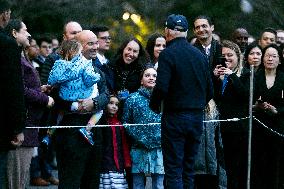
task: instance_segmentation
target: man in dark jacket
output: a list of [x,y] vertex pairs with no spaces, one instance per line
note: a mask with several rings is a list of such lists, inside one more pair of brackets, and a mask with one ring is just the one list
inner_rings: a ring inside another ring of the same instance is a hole
[[167,44],[167,48],[159,55],[159,64],[156,84],[151,97],[150,106],[152,110],[158,113],[162,110],[163,113],[161,130],[162,134],[162,147],[164,160],[166,184],[166,188],[185,189],[192,189],[194,185],[194,174],[193,169],[195,156],[197,153],[199,143],[202,132],[202,123],[204,116],[204,110],[205,106],[212,97],[212,84],[210,75],[208,71],[208,65],[206,57],[197,49],[188,43],[186,39],[188,27],[188,23],[185,17],[181,15],[173,15],[168,16],[166,24],[165,33]]
[[[59,187],[61,189],[75,189],[79,188],[84,189],[95,189],[99,188],[100,169],[102,154],[102,134],[101,128],[94,128],[94,135],[93,139],[95,143],[93,146],[86,142],[79,133],[77,128],[71,128],[69,129],[58,129],[57,132],[56,148],[58,170],[59,180],[60,180]],[[108,103],[109,97],[104,75],[98,68],[94,66],[95,72],[101,75],[101,80],[97,83],[99,94],[98,96],[92,99],[86,99],[78,101],[78,112],[70,112],[64,115],[60,125],[67,126],[86,126],[93,113],[104,109]],[[95,59],[98,46],[97,38],[95,34],[88,30],[84,30],[76,35],[76,39],[83,45],[82,54],[87,60]],[[69,101],[69,103],[61,104],[65,106],[67,111],[70,110],[71,104]]]
[[111,39],[108,26],[98,25],[93,25],[90,30],[95,33],[96,37],[97,35],[99,45],[97,55],[95,59],[95,66],[101,69],[102,66],[109,63],[109,59],[105,57],[105,54],[110,50],[111,40]]
[[195,18],[193,24],[193,31],[196,37],[196,41],[193,45],[199,49],[207,58],[209,63],[209,68],[212,78],[213,76],[213,71],[217,64],[222,64],[220,57],[222,57],[221,46],[218,41],[214,39],[212,34],[214,30],[214,25],[210,17],[209,17],[205,15],[200,15]]
[[17,146],[21,145],[24,140],[24,136],[22,132],[24,127],[25,109],[24,103],[23,88],[23,84],[21,68],[20,59],[20,50],[15,40],[9,37],[3,33],[3,29],[9,21],[11,12],[10,7],[9,1],[5,0],[0,0],[0,48],[1,82],[1,98],[2,99],[1,106],[1,118],[0,147],[0,188],[4,182],[4,178],[6,174],[7,164],[7,158],[8,150],[13,146]]

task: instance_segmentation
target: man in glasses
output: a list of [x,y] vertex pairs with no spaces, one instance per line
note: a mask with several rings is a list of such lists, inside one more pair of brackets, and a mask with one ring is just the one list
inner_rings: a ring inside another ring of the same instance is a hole
[[109,28],[105,26],[93,25],[90,30],[95,33],[98,39],[98,43],[99,45],[97,53],[97,56],[95,60],[95,65],[99,68],[101,69],[101,66],[108,63],[110,61],[105,57],[105,53],[108,51],[109,51],[111,43],[111,39],[109,31]]
[[52,52],[51,39],[47,37],[41,37],[43,38],[39,38],[37,41],[39,45],[39,54],[37,58],[36,57],[35,61],[38,65],[36,66],[38,71],[39,71],[40,74],[41,72],[41,68],[45,61],[45,60],[49,54],[53,53]]

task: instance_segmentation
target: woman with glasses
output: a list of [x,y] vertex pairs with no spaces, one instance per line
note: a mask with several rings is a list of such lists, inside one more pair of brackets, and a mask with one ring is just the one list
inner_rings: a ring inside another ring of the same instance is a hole
[[257,158],[259,158],[259,169],[263,174],[257,178],[258,184],[256,188],[269,189],[277,188],[284,183],[281,178],[283,178],[283,157],[283,138],[278,134],[284,134],[284,74],[279,69],[279,65],[283,62],[283,58],[281,55],[282,51],[276,44],[272,44],[265,47],[262,51],[262,60],[264,67],[264,69],[258,71],[255,77],[254,96],[255,103],[254,108],[254,114],[256,118],[269,128],[264,128],[264,126],[260,124],[256,125],[261,132],[258,132],[258,142],[255,147],[257,149]]

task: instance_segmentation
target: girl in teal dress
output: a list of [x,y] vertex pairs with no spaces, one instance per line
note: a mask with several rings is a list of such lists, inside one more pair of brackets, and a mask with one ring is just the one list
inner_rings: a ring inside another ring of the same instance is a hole
[[[140,189],[145,188],[145,174],[151,174],[152,180],[152,189],[163,189],[164,170],[163,161],[162,151],[161,146],[161,131],[160,124],[156,124],[154,125],[148,125],[126,126],[126,132],[130,137],[132,144],[131,151],[130,151],[132,162],[133,186],[134,189]],[[138,124],[161,123],[161,114],[157,114],[152,111],[149,107],[149,103],[152,90],[154,88],[157,74],[156,70],[153,67],[149,66],[144,71],[142,75],[141,82],[141,86],[137,92],[131,94],[126,100],[124,107],[123,115],[122,119],[123,123],[132,124]]]

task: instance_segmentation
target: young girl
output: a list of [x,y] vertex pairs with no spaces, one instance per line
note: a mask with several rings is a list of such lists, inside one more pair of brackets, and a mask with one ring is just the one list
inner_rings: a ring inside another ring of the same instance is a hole
[[[128,187],[124,173],[126,168],[131,168],[131,162],[128,145],[126,141],[126,137],[124,131],[124,127],[120,126],[111,126],[109,127],[103,128],[103,155],[101,172],[100,179],[100,189],[105,189],[109,188],[118,189],[124,189]],[[115,96],[111,96],[105,112],[100,121],[99,124],[117,125],[121,125],[121,123],[118,119],[117,114],[119,107],[119,99]]]
[[[78,102],[75,102],[79,99],[93,98],[98,96],[97,82],[100,80],[100,75],[94,72],[94,69],[92,65],[92,61],[84,58],[81,54],[82,47],[80,43],[75,40],[64,40],[58,50],[60,55],[61,55],[61,59],[57,60],[52,68],[47,82],[51,85],[59,85],[59,95],[63,100],[70,101],[74,101],[72,104],[71,111],[76,111],[78,108]],[[94,144],[91,131],[90,132],[91,126],[86,128],[82,128],[79,130],[86,140],[92,145]],[[95,125],[98,121],[102,115],[102,110],[93,115],[87,124],[88,126]]]
[[[131,147],[132,168],[133,180],[133,189],[140,189],[145,188],[145,174],[151,174],[152,180],[152,187],[156,189],[163,189],[164,170],[163,161],[162,151],[161,146],[161,128],[159,124],[155,125],[147,126],[146,125],[126,126],[126,130],[130,137],[132,146]],[[152,90],[156,84],[156,80],[157,72],[152,65],[147,65],[145,70],[142,72],[141,81],[140,79],[141,85],[137,92],[131,94],[126,100],[123,111],[123,118],[122,116],[123,123],[136,124],[161,123],[161,114],[157,114],[152,111],[149,107],[149,103]]]

